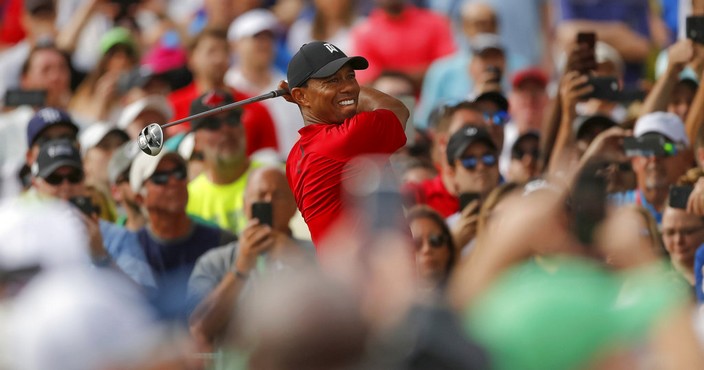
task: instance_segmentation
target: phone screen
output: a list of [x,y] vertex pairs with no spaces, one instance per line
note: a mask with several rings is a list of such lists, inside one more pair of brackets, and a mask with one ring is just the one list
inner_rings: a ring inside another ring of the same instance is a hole
[[686,209],[688,201],[690,195],[693,190],[693,186],[671,186],[669,194],[669,206],[673,208]]
[[252,213],[252,217],[258,219],[260,224],[267,225],[271,227],[273,225],[272,204],[268,202],[257,202],[252,204],[251,209]]
[[459,196],[460,207],[460,211],[464,210],[472,201],[480,199],[480,194],[478,193],[461,193]]
[[686,18],[686,37],[700,44],[704,44],[704,16],[690,16]]
[[15,107],[25,105],[29,105],[35,107],[41,107],[45,105],[46,98],[47,92],[44,90],[31,90],[11,89],[6,92],[5,97],[5,106],[11,107]]
[[592,69],[596,67],[595,47],[596,43],[596,33],[592,32],[579,32],[576,37],[576,43],[579,45],[584,45],[585,48],[590,51],[588,56],[581,60],[580,64],[586,66],[591,66],[583,68],[581,72],[585,73]]
[[593,91],[585,97],[588,98],[593,98],[608,101],[619,101],[621,100],[619,83],[617,78],[609,76],[604,76],[600,77],[589,77],[587,84],[593,86]]
[[98,213],[97,207],[93,205],[92,201],[90,197],[82,196],[78,196],[69,199],[69,202],[77,208],[83,213],[88,216],[91,216]]

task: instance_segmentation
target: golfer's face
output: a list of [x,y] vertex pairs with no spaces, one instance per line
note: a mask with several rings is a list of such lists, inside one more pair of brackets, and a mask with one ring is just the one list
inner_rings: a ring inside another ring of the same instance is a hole
[[360,87],[356,79],[355,72],[351,66],[345,65],[333,75],[326,78],[308,80],[308,87],[310,110],[311,114],[322,123],[338,124],[351,117],[356,114]]

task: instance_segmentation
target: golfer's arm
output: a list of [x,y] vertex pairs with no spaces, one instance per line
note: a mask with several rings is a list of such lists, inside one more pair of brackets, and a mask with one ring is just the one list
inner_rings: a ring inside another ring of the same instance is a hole
[[386,109],[392,111],[400,121],[404,130],[408,119],[410,115],[409,111],[401,101],[391,96],[372,88],[363,86],[360,91],[357,112],[368,112],[380,109]]

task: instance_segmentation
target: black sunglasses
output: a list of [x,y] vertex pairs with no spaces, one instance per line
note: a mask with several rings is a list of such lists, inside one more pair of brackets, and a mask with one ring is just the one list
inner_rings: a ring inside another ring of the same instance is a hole
[[[440,234],[435,234],[427,236],[427,240],[429,245],[433,248],[440,248],[447,245],[447,240],[445,236]],[[413,239],[415,247],[419,250],[422,249],[423,244],[424,240],[423,238],[415,238]]]
[[168,183],[170,177],[174,177],[177,180],[184,180],[187,176],[187,172],[186,168],[182,167],[178,167],[169,171],[155,172],[149,179],[151,182],[157,185],[164,185]]
[[497,161],[496,155],[492,154],[485,154],[480,157],[471,156],[462,158],[460,160],[461,164],[462,162],[463,167],[469,170],[474,170],[477,166],[480,161],[487,167],[492,167],[496,165]]
[[55,186],[60,184],[67,180],[71,184],[76,184],[80,183],[83,179],[84,175],[82,171],[73,171],[66,175],[61,175],[54,173],[44,178],[44,181],[51,185]]
[[521,149],[515,149],[512,154],[512,159],[521,159],[525,156],[528,155],[534,158],[535,159],[539,158],[540,154],[540,150],[536,148],[536,149],[525,151]]

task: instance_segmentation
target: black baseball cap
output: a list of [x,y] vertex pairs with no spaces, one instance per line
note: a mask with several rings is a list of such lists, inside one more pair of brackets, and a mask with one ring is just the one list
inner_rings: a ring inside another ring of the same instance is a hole
[[327,42],[315,41],[303,45],[299,50],[292,58],[288,65],[287,77],[289,88],[299,87],[305,83],[309,78],[323,78],[331,76],[348,63],[356,70],[363,70],[369,67],[369,63],[365,58],[358,56],[349,57],[337,47]]
[[70,140],[64,139],[49,140],[41,146],[36,162],[32,165],[32,174],[38,177],[45,178],[53,173],[61,167],[68,166],[83,171],[83,167],[79,150],[74,145]]
[[446,152],[448,163],[451,164],[458,158],[462,156],[469,146],[476,142],[483,142],[491,148],[496,151],[497,147],[493,141],[491,136],[484,126],[470,125],[466,125],[452,135],[448,142]]
[[[192,101],[190,109],[190,115],[194,115],[200,113],[216,108],[236,102],[235,101],[234,97],[227,91],[217,89],[208,91]],[[191,130],[194,131],[200,128],[202,125],[210,120],[215,120],[220,114],[218,115],[191,120]],[[227,119],[240,121],[242,112],[241,107],[221,114],[226,115]]]

